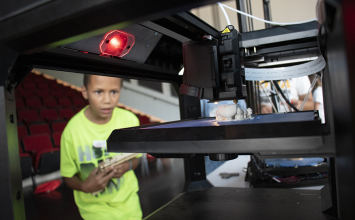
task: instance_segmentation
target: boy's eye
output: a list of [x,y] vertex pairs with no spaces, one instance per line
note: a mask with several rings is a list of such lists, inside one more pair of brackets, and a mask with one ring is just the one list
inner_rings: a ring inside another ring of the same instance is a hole
[[111,94],[117,94],[119,92],[117,91],[111,91]]
[[95,91],[96,94],[101,94],[103,92],[101,91]]

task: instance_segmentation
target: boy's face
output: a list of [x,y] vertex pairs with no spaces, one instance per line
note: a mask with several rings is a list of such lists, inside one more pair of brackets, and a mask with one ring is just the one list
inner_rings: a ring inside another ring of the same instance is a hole
[[92,75],[90,78],[87,88],[83,86],[82,91],[83,97],[89,101],[90,108],[94,117],[98,119],[110,119],[112,115],[113,109],[116,107],[120,97],[121,84],[121,80],[120,78]]

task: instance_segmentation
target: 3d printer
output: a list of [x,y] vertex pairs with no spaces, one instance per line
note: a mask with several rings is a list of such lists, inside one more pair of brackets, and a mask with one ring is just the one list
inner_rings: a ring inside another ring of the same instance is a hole
[[[351,132],[355,125],[350,103],[354,102],[353,89],[348,85],[349,73],[355,69],[347,60],[353,59],[351,30],[354,24],[347,22],[352,16],[353,2],[323,1],[321,11],[326,11],[326,19],[319,28],[315,22],[306,24],[239,33],[232,27],[218,31],[190,13],[179,11],[214,1],[183,1],[175,2],[153,1],[139,10],[125,10],[135,2],[107,1],[91,1],[85,5],[79,2],[57,1],[32,5],[25,10],[15,11],[13,6],[6,8],[11,12],[0,18],[0,46],[1,62],[0,67],[1,103],[4,117],[0,134],[4,141],[0,153],[5,158],[1,160],[5,179],[1,191],[4,202],[3,215],[13,219],[15,207],[24,208],[16,201],[21,201],[18,166],[15,162],[17,148],[14,119],[15,110],[13,89],[34,68],[40,68],[169,82],[181,85],[180,108],[182,121],[112,131],[108,141],[108,151],[125,152],[147,152],[160,157],[184,157],[186,186],[185,193],[150,218],[160,220],[164,216],[186,218],[190,216],[196,218],[235,219],[233,213],[238,213],[250,219],[268,216],[275,217],[273,210],[275,203],[282,208],[282,216],[325,218],[321,213],[319,192],[306,198],[302,195],[279,190],[211,188],[205,177],[203,156],[207,154],[216,159],[233,159],[239,154],[253,154],[260,158],[285,157],[335,157],[343,161],[335,166],[334,159],[330,160],[331,179],[329,188],[322,191],[324,200],[323,211],[338,211],[338,216],[344,218],[354,216],[355,192],[353,185],[354,171],[346,174],[344,170],[353,170],[354,150],[351,145],[355,142]],[[246,98],[250,106],[255,100],[255,84],[246,82],[245,67],[260,67],[276,60],[288,66],[287,60],[310,58],[321,54],[327,61],[328,65],[324,70],[323,78],[326,119],[326,124],[322,125],[314,112],[299,112],[279,115],[271,114],[257,121],[219,125],[208,118],[200,118],[200,97],[215,101]],[[126,45],[119,54],[102,54],[100,43],[110,43],[103,40],[107,33],[113,30],[124,32],[129,43],[128,34],[135,37],[134,44]],[[39,16],[49,12],[51,16],[50,21]],[[183,65],[185,69],[183,78],[178,74]],[[297,207],[293,204],[296,198],[302,203]],[[124,57],[117,57],[129,51]],[[272,199],[263,200],[264,196]],[[314,210],[320,211],[314,215]],[[151,21],[140,22],[147,19]]]

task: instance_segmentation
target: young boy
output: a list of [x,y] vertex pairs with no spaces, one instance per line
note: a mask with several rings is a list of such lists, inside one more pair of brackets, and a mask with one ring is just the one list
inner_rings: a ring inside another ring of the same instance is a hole
[[[91,75],[85,75],[82,90],[83,97],[89,101],[89,105],[84,108],[71,119],[63,132],[61,140],[61,174],[64,178],[65,183],[74,190],[74,197],[81,215],[86,220],[125,219],[142,219],[142,214],[137,193],[138,189],[138,181],[133,171],[138,165],[138,158],[133,159],[99,173],[98,172],[98,163],[117,154],[106,152],[106,141],[113,130],[127,127],[138,126],[140,122],[133,113],[116,107],[120,97],[120,93],[122,82],[120,78]],[[90,194],[103,189],[103,191],[96,196]]]

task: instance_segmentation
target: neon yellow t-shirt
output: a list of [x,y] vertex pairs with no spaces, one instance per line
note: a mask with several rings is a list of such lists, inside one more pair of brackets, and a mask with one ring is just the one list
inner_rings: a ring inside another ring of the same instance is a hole
[[[62,176],[70,178],[77,174],[84,181],[90,173],[99,163],[107,158],[115,156],[118,153],[108,153],[106,150],[106,141],[113,130],[123,128],[137,126],[139,125],[139,121],[133,113],[119,108],[114,108],[111,120],[105,124],[96,124],[87,119],[84,113],[86,107],[72,118],[64,130],[61,139],[61,158],[60,171]],[[90,193],[86,193],[74,190],[74,195],[75,201],[79,209],[81,215],[85,220],[96,219],[104,220],[107,219],[142,219],[142,214],[138,197],[137,192],[139,188],[137,179],[133,171],[127,171],[121,178],[111,179],[103,192],[96,196],[92,196]]]

